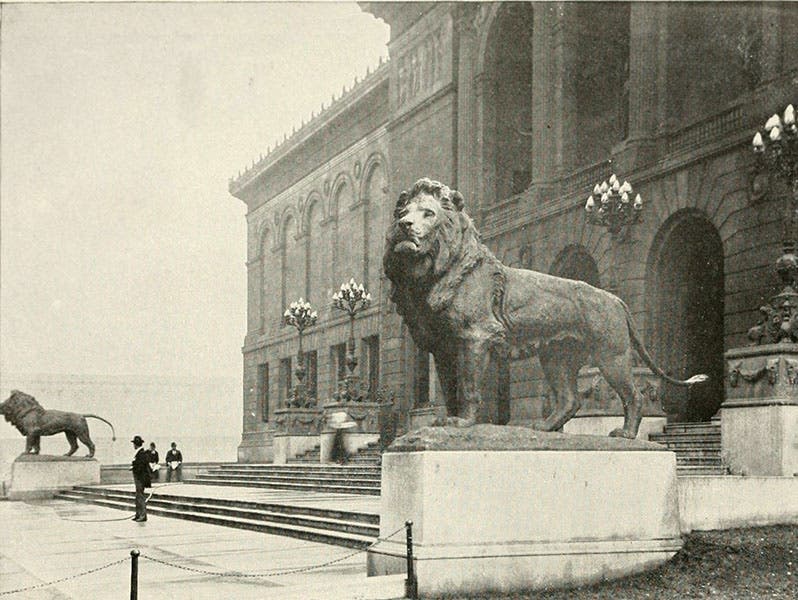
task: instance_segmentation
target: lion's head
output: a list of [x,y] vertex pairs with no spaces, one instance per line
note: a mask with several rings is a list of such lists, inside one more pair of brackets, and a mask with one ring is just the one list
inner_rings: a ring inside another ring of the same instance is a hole
[[423,282],[432,283],[450,268],[452,264],[460,258],[464,249],[464,240],[478,242],[478,236],[471,220],[463,210],[464,200],[460,193],[439,182],[424,178],[417,181],[411,189],[401,192],[394,211],[394,217],[386,237],[386,248],[383,262],[386,274],[395,284],[399,282],[423,284]]
[[23,435],[28,435],[24,429],[23,417],[32,411],[43,412],[43,407],[38,403],[34,397],[17,390],[13,390],[7,400],[0,404],[0,413],[4,415],[6,421],[15,426]]

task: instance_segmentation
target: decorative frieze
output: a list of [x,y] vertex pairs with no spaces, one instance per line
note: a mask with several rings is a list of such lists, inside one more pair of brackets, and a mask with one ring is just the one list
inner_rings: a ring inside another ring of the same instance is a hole
[[440,90],[452,81],[452,18],[447,14],[443,19],[427,20],[428,27],[420,27],[420,33],[411,39],[401,40],[392,51],[397,57],[392,60],[394,81],[392,98],[394,115],[405,112]]
[[275,436],[298,436],[303,435],[307,436],[318,435],[322,432],[323,418],[323,413],[321,409],[315,408],[283,408],[274,410]]

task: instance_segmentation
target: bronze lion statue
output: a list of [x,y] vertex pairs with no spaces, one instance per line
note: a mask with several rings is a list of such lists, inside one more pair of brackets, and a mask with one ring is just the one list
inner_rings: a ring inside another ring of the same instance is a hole
[[106,423],[111,427],[113,439],[115,440],[115,432],[112,424],[101,417],[91,414],[80,414],[56,410],[46,410],[38,403],[34,397],[17,390],[13,390],[9,398],[0,404],[0,414],[4,415],[5,420],[17,428],[22,435],[26,436],[26,446],[25,453],[38,454],[40,450],[40,436],[48,436],[64,432],[70,444],[70,449],[65,456],[70,456],[75,453],[78,448],[78,439],[89,449],[88,457],[93,457],[95,452],[95,446],[90,437],[86,418],[96,418]]
[[626,304],[613,294],[584,283],[529,270],[506,267],[483,245],[470,217],[465,213],[463,195],[438,182],[423,177],[410,190],[401,192],[387,233],[383,267],[392,284],[391,297],[418,347],[433,354],[445,400],[448,425],[471,426],[481,418],[482,390],[491,355],[506,355],[511,347],[534,348],[556,400],[555,410],[534,427],[547,431],[558,430],[578,412],[581,402],[576,383],[579,368],[589,363],[597,367],[622,400],[624,411],[624,425],[610,432],[610,436],[636,438],[642,416],[642,398],[635,387],[632,376],[633,348],[655,374],[674,384],[687,386],[708,380],[704,374],[683,381],[670,378],[655,363],[642,344]]

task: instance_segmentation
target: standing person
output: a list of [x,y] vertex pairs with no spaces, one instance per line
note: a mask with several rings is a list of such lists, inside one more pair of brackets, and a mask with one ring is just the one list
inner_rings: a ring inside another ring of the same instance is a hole
[[175,480],[179,482],[182,480],[182,465],[183,459],[181,451],[178,450],[175,442],[171,442],[171,449],[166,453],[167,473],[167,482],[171,482],[173,474],[174,472]]
[[135,450],[134,460],[132,462],[132,469],[135,486],[136,496],[136,514],[133,520],[139,522],[143,522],[147,520],[145,495],[144,490],[151,487],[150,465],[148,452],[143,447],[144,441],[138,434],[131,440]]
[[151,474],[151,478],[154,482],[159,480],[159,468],[160,470],[159,454],[156,449],[156,444],[152,442],[149,449],[148,454],[150,466]]

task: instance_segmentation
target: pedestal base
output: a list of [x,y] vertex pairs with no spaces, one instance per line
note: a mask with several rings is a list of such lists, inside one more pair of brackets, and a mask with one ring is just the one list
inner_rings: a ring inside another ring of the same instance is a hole
[[[563,432],[567,434],[592,435],[608,435],[613,429],[622,427],[624,420],[623,416],[601,415],[578,415],[563,425]],[[668,420],[664,415],[660,417],[643,417],[638,433],[637,439],[648,440],[650,435],[663,432]]]
[[798,475],[798,405],[793,404],[783,405],[774,404],[750,405],[736,405],[727,403],[722,406],[721,429],[721,448],[723,463],[728,467],[731,474],[753,476],[791,476]]
[[46,498],[50,498],[60,491],[79,485],[95,485],[100,483],[100,463],[93,458],[22,454],[12,463],[11,482],[8,494],[9,500],[22,500]]
[[[628,575],[664,563],[681,547],[675,455],[652,443],[593,436],[576,436],[532,431],[524,428],[483,425],[467,428],[428,428],[400,437],[383,456],[380,524],[381,539],[402,528],[404,521],[413,521],[414,557],[420,594],[511,592],[515,590],[574,586]],[[368,553],[369,576],[405,572],[405,539],[402,533],[374,546]]]

